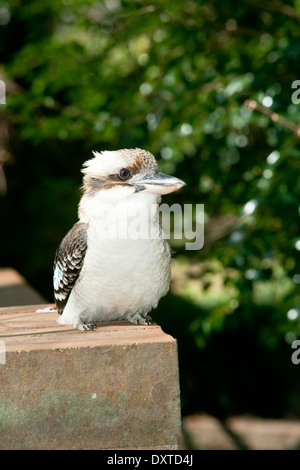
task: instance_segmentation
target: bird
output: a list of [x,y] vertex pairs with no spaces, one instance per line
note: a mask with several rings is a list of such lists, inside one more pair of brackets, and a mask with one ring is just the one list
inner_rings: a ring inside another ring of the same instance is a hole
[[57,322],[61,324],[68,324],[82,331],[93,330],[98,322],[127,320],[137,325],[149,325],[154,323],[148,312],[157,307],[159,300],[169,292],[171,277],[171,252],[158,216],[158,210],[162,195],[178,190],[186,184],[180,179],[160,172],[157,162],[153,154],[146,150],[136,148],[94,152],[93,157],[85,162],[82,169],[83,177],[82,194],[78,207],[78,220],[62,240],[55,253],[53,281],[55,304],[59,315]]

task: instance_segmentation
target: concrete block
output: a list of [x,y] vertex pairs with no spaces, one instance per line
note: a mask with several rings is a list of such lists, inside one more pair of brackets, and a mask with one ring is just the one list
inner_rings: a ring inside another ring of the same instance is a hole
[[46,306],[36,306],[0,308],[0,449],[177,449],[181,439],[181,426],[177,347],[176,340],[163,332],[159,326],[137,326],[127,322],[100,323],[95,331],[81,332],[67,325],[61,325],[56,322],[57,313],[36,313],[36,309]]

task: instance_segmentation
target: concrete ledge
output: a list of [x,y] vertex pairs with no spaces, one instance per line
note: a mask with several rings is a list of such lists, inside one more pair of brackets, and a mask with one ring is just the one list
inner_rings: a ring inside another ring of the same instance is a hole
[[181,426],[177,350],[176,340],[163,332],[159,326],[135,326],[128,322],[100,323],[95,331],[81,332],[66,325],[56,323],[57,313],[35,313],[36,308],[45,308],[45,305],[24,307],[0,308],[0,344],[5,352],[5,363],[0,365],[0,449],[132,449],[136,448],[161,449],[176,449],[181,439]]
[[34,289],[29,285],[26,281],[15,269],[11,268],[0,268],[0,307],[4,307],[12,305],[17,305],[38,304],[45,303],[45,299]]
[[223,422],[210,415],[192,415],[183,418],[183,429],[190,447],[197,450],[296,450],[300,450],[300,422],[297,420],[277,419],[266,419],[254,416],[236,416],[230,417]]

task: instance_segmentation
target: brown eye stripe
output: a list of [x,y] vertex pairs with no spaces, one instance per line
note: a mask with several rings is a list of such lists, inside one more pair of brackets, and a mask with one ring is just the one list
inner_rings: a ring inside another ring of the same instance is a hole
[[92,195],[96,193],[100,190],[103,190],[110,189],[119,185],[121,185],[128,184],[126,179],[122,179],[118,174],[113,174],[106,177],[99,178],[95,177],[89,177],[85,179],[84,183],[82,188],[87,194]]

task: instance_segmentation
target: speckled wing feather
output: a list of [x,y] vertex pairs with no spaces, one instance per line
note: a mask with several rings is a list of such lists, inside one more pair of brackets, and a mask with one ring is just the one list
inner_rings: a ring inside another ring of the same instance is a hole
[[77,222],[67,234],[62,241],[57,250],[54,262],[54,275],[53,280],[55,301],[58,312],[62,314],[73,287],[80,274],[83,265],[87,247],[87,233],[88,225],[87,223]]

